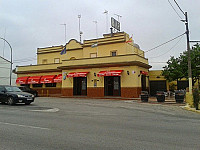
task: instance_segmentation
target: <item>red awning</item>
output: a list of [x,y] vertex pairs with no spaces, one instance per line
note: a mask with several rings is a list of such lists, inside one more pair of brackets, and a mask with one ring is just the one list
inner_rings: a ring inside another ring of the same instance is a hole
[[40,80],[42,76],[32,76],[28,78],[28,84],[39,84],[40,82]]
[[40,82],[41,83],[54,83],[54,78],[57,76],[55,75],[45,75],[47,76],[42,76]]
[[57,83],[62,82],[62,74],[57,75],[54,79],[54,83]]
[[86,77],[89,72],[72,72],[68,74],[67,75],[68,79],[70,77]]
[[98,77],[105,76],[121,76],[121,74],[123,70],[112,70],[108,71],[100,71],[97,75]]
[[148,75],[148,72],[144,71],[140,71],[140,74],[144,75]]
[[25,76],[27,77],[18,77],[16,80],[16,84],[27,84],[29,76]]

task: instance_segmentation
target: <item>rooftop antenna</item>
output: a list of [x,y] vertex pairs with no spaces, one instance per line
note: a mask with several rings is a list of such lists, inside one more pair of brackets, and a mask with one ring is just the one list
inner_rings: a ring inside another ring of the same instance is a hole
[[62,24],[59,25],[64,25],[64,30],[65,28],[64,32],[65,30],[65,42],[63,43],[66,43],[66,23]]
[[81,35],[84,33],[80,30],[80,26],[81,24],[80,23],[81,15],[78,15],[79,23],[79,29],[80,41],[81,44]]
[[98,38],[98,31],[97,24],[98,22],[97,21],[93,21],[96,25],[96,38]]
[[106,33],[108,33],[108,11],[106,10],[102,13],[106,15]]
[[120,19],[122,16],[118,14],[113,14],[116,15],[118,18],[118,22],[120,22]]

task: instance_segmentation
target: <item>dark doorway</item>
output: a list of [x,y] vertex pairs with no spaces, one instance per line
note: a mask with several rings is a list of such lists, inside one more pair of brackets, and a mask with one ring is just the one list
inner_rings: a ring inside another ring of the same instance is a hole
[[104,79],[104,92],[105,96],[121,96],[121,89],[120,80],[120,76],[105,76]]
[[87,95],[87,78],[85,77],[74,77],[73,80],[73,95]]
[[160,80],[162,81],[150,81],[150,94],[151,96],[155,96],[157,91],[165,91],[166,93],[167,89],[166,82],[165,80]]
[[189,81],[187,80],[185,81],[178,81],[177,84],[177,90],[186,90],[187,87],[189,87]]
[[145,75],[141,75],[141,81],[142,91],[147,91],[146,84],[146,76]]

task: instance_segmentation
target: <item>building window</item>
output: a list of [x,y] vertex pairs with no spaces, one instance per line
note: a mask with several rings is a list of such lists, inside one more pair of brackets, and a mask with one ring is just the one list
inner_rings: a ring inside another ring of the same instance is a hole
[[117,51],[111,51],[111,56],[116,56],[117,55]]
[[46,83],[45,86],[48,87],[56,87],[56,83]]
[[47,64],[47,59],[43,59],[42,62],[42,64]]
[[90,58],[96,58],[97,57],[97,53],[90,53]]
[[42,87],[42,84],[34,84],[31,86],[36,87]]
[[60,63],[60,58],[54,58],[54,63]]

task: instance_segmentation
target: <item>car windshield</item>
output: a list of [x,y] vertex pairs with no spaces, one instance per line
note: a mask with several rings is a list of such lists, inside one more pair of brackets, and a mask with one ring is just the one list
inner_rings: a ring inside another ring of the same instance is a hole
[[8,92],[21,92],[21,90],[17,87],[16,87],[9,86],[5,87]]

